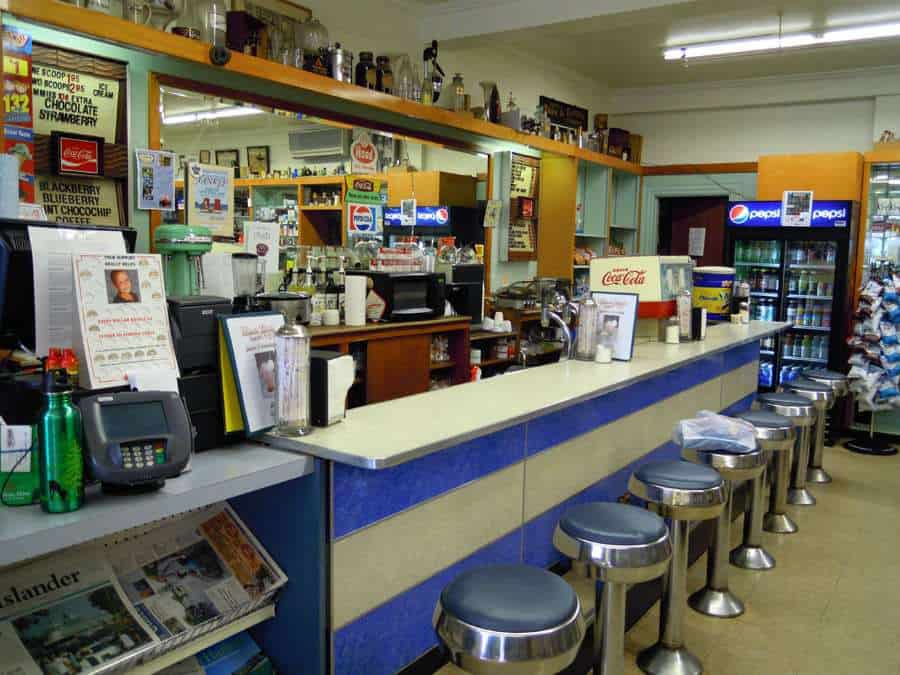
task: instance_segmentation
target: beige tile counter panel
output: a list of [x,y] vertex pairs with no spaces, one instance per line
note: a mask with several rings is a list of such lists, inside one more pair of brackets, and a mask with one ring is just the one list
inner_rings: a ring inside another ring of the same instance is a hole
[[524,476],[524,462],[511,466],[435,498],[416,507],[379,522],[333,544],[332,624],[334,631],[363,614],[521,526]]
[[721,409],[726,408],[741,399],[756,392],[758,388],[759,366],[760,361],[756,360],[725,374],[721,378],[722,382]]
[[323,429],[317,429],[307,437],[283,437],[269,433],[263,440],[278,447],[367,468],[389,467],[509,426],[537,415],[548,413],[626,386],[783,330],[787,323],[752,322],[748,325],[725,324],[710,327],[706,341],[674,345],[652,343],[636,345],[633,361],[601,364],[572,361],[532,369],[486,380],[354,409],[342,423]]

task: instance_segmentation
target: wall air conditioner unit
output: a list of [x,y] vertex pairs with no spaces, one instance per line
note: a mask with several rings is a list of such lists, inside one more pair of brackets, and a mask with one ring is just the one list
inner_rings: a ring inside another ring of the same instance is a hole
[[316,124],[310,124],[302,128],[289,132],[289,146],[291,157],[297,159],[303,159],[327,157],[347,157],[349,153],[351,130]]

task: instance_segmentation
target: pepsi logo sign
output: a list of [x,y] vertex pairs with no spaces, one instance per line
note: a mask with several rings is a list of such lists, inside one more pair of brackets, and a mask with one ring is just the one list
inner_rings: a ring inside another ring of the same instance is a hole
[[435,219],[436,223],[441,225],[446,224],[449,220],[449,213],[447,207],[441,207],[437,209],[435,215]]
[[749,208],[742,204],[734,205],[730,210],[729,215],[731,222],[738,224],[742,224],[749,220],[750,214]]
[[350,231],[363,232],[376,232],[376,215],[375,208],[371,206],[354,204],[350,206],[350,220],[349,227]]

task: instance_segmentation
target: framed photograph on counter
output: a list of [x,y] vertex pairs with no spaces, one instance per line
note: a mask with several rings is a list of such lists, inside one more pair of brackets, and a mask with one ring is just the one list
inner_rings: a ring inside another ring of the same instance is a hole
[[598,343],[611,348],[613,360],[630,361],[633,355],[634,341],[638,315],[639,295],[635,293],[603,292],[593,292],[593,299],[597,305],[599,318],[598,337]]

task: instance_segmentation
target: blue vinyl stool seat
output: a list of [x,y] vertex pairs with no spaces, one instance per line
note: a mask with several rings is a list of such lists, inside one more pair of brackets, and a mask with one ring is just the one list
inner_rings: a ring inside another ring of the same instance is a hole
[[[774,558],[763,546],[762,534],[764,511],[764,488],[766,481],[766,468],[749,483],[749,509],[744,516],[744,528],[742,544],[733,550],[730,555],[731,564],[741,568],[761,571],[773,569],[776,563]],[[735,415],[738,418],[753,424],[760,449],[773,455],[777,466],[784,466],[795,441],[796,433],[791,419],[768,410],[752,410]]]
[[439,640],[447,648],[452,662],[467,672],[479,675],[509,674],[536,675],[552,675],[569,666],[574,660],[585,633],[585,626],[577,594],[562,578],[548,571],[533,566],[513,564],[476,568],[461,574],[443,589],[435,610],[433,624]]
[[673,552],[670,566],[664,578],[660,617],[660,638],[658,642],[638,655],[637,663],[643,672],[653,675],[698,675],[703,672],[702,663],[685,646],[682,632],[684,612],[687,604],[687,582],[690,521],[717,518],[722,512],[726,497],[724,481],[716,470],[708,466],[676,460],[646,463],[635,470],[629,481],[629,492],[654,505],[661,515],[670,519],[670,532]]
[[615,503],[587,503],[569,509],[559,522],[554,535],[554,546],[562,553],[574,561],[586,563],[593,567],[604,584],[596,584],[594,636],[594,672],[598,675],[622,675],[625,669],[624,651],[627,585],[656,579],[664,573],[672,554],[668,528],[662,518],[651,512],[631,505]]

